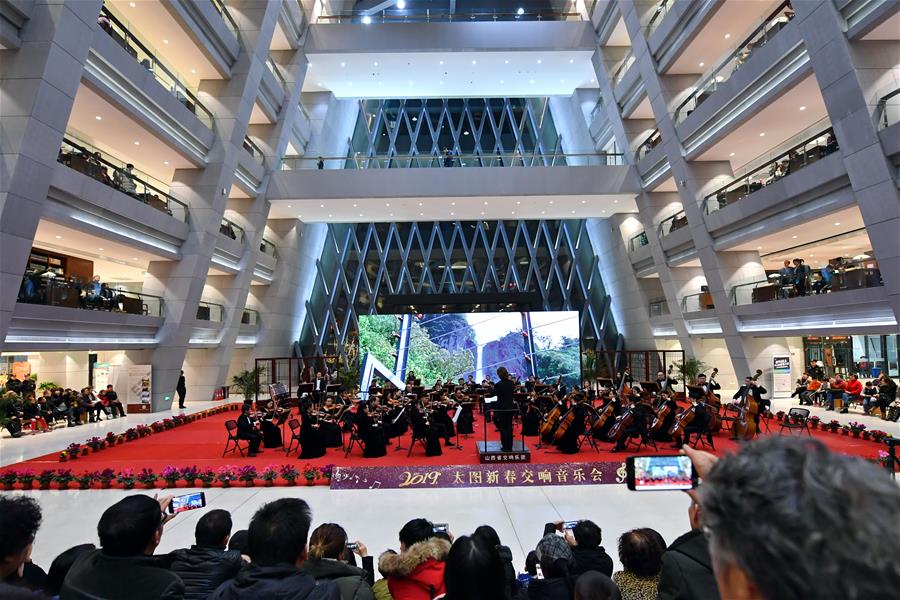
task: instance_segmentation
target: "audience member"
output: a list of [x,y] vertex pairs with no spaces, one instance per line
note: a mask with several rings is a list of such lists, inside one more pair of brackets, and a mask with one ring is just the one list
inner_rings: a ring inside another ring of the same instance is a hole
[[106,386],[105,396],[107,404],[113,418],[117,418],[117,416],[126,417],[123,405],[114,389],[112,383]]
[[535,554],[542,578],[534,579],[528,584],[528,600],[569,600],[573,597],[574,587],[571,574],[571,570],[574,563],[574,555],[568,543],[554,532],[545,534],[536,547]]
[[374,580],[373,558],[368,555],[366,546],[360,541],[354,542],[353,551],[358,553],[364,564],[368,564],[368,568],[361,568],[347,563],[344,559],[345,554],[348,549],[348,540],[346,532],[339,524],[326,523],[315,529],[310,536],[308,558],[300,567],[301,571],[310,575],[317,581],[332,581],[336,584],[342,600],[371,600],[375,598],[371,586]]
[[658,588],[658,600],[720,600],[712,567],[708,543],[701,530],[701,513],[697,500],[697,493],[693,490],[689,492],[691,499],[688,514],[691,531],[677,538],[662,555],[662,564]]
[[236,550],[242,554],[240,555],[249,557],[249,532],[245,528],[244,530],[240,530],[232,534],[228,546],[228,550]]
[[154,552],[162,537],[164,524],[174,516],[164,514],[171,501],[170,495],[158,499],[139,494],[126,497],[104,511],[97,526],[100,548],[84,555],[74,563],[65,578],[60,596],[62,600],[94,600],[98,598],[131,600],[184,599],[184,585],[181,579],[170,570],[171,558],[164,555],[155,557]]
[[436,596],[445,592],[444,579],[445,561],[451,545],[448,541],[436,537],[433,524],[428,520],[419,518],[407,522],[399,532],[400,554],[390,550],[382,554],[379,559],[379,571],[385,578],[376,583],[375,588],[376,598],[386,585],[390,597],[396,600],[431,600]]
[[446,600],[508,600],[510,596],[503,563],[495,547],[475,536],[463,536],[455,540],[447,556],[444,577],[446,594],[442,597]]
[[204,600],[224,582],[235,577],[243,564],[240,552],[226,549],[231,534],[232,520],[229,512],[220,508],[209,511],[199,519],[195,528],[195,545],[188,549],[180,549],[172,553],[172,571],[184,581],[186,600]]
[[609,577],[613,574],[613,561],[601,544],[602,540],[602,532],[600,527],[591,520],[583,520],[578,522],[566,539],[572,547],[575,562],[572,572],[575,577],[589,571],[597,571]]
[[621,600],[620,592],[617,586],[607,575],[594,571],[589,571],[579,576],[575,583],[574,596],[574,600]]
[[65,579],[73,564],[84,555],[96,549],[96,546],[92,543],[85,543],[73,547],[63,552],[56,557],[51,564],[47,576],[47,584],[46,589],[48,594],[52,596],[59,596]]
[[619,538],[619,557],[624,569],[613,574],[612,578],[619,588],[623,600],[656,600],[661,567],[661,558],[666,548],[666,544],[660,534],[651,528],[638,528],[625,533]]
[[702,530],[707,539],[719,593],[723,599],[771,600],[805,600],[886,599],[896,597],[900,575],[900,537],[896,530],[900,519],[900,489],[883,470],[857,458],[830,451],[821,443],[808,438],[768,436],[718,460],[714,455],[684,447],[703,483],[699,489]]
[[516,571],[512,561],[512,553],[509,547],[502,545],[498,534],[494,528],[488,525],[481,525],[473,532],[472,537],[479,539],[485,543],[490,547],[495,548],[503,565],[507,587],[511,596],[515,595],[518,585]]
[[42,520],[42,512],[38,503],[32,498],[24,496],[7,496],[0,496],[0,579],[5,584],[30,590],[41,591],[45,590],[47,574],[42,569],[31,562],[31,555],[33,543]]
[[253,562],[241,570],[235,578],[222,584],[214,593],[209,596],[210,600],[234,600],[272,598],[284,600],[340,600],[340,592],[333,582],[318,582],[312,577],[298,569],[307,558],[307,544],[312,515],[307,502],[296,498],[283,498],[265,504],[253,516],[248,531],[250,556]]

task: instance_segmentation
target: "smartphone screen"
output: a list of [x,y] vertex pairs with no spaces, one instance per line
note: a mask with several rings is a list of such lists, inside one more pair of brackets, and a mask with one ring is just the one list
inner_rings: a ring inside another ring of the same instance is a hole
[[626,461],[627,481],[628,489],[638,491],[688,490],[697,487],[697,477],[689,457],[681,455],[658,455],[656,456],[629,456]]
[[174,497],[168,507],[169,513],[174,514],[186,511],[202,508],[206,506],[205,496],[204,492],[194,492],[196,493],[187,494]]
[[433,526],[433,531],[436,533],[446,533],[448,529],[448,524],[446,523],[435,523]]
[[563,524],[563,529],[566,530],[571,530],[581,521],[579,520],[576,520],[572,521],[565,521]]
[[346,548],[351,551],[355,551],[359,548],[358,547],[357,543],[353,542],[347,542],[346,544]]

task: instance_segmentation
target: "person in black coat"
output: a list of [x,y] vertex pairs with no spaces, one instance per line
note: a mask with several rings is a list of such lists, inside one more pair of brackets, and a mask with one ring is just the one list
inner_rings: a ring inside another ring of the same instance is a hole
[[658,600],[720,600],[715,578],[712,569],[710,553],[707,541],[700,528],[700,508],[696,501],[696,491],[689,492],[692,500],[688,513],[692,530],[676,539],[662,555],[662,565],[658,589]]
[[247,440],[249,444],[249,449],[248,454],[251,458],[257,455],[262,439],[262,435],[255,426],[249,415],[251,407],[249,403],[242,404],[242,413],[237,420],[237,438],[243,440]]
[[600,527],[590,520],[583,520],[578,522],[572,530],[571,541],[567,535],[567,541],[574,544],[572,548],[574,556],[574,565],[572,569],[573,576],[577,576],[588,571],[597,571],[611,577],[613,570],[613,560],[601,545],[602,539],[602,532]]
[[186,405],[184,405],[186,393],[186,378],[182,369],[176,387],[176,391],[178,395],[178,403],[180,409],[184,409]]
[[381,424],[369,411],[369,404],[377,405],[377,400],[373,398],[367,402],[360,402],[357,406],[354,421],[357,428],[357,434],[363,443],[363,455],[367,458],[378,458],[386,455],[386,449],[387,439]]
[[493,388],[493,392],[497,399],[492,407],[498,411],[495,416],[495,423],[500,431],[501,443],[501,450],[505,452],[512,452],[513,438],[513,411],[516,407],[514,400],[515,385],[512,381],[506,368],[501,366],[497,370],[497,374],[500,379]]
[[176,550],[172,554],[171,570],[183,580],[185,588],[184,600],[204,600],[223,583],[235,577],[244,563],[238,550],[226,550],[232,527],[232,520],[229,512],[221,509],[214,509],[203,515],[199,520],[195,529],[196,544],[189,548]]

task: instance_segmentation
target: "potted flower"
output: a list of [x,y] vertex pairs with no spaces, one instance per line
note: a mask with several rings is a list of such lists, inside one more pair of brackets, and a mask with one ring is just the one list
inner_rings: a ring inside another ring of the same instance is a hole
[[57,484],[59,489],[62,490],[68,489],[69,483],[75,479],[72,473],[71,469],[60,469],[54,475],[53,479]]
[[108,446],[112,446],[116,444],[117,435],[112,432],[108,432],[106,436],[106,442]]
[[59,462],[66,462],[68,459],[69,455],[67,451],[61,451],[58,456]]
[[152,434],[151,427],[141,424],[136,426],[136,429],[139,437],[143,438]]
[[162,471],[160,475],[164,479],[166,483],[166,487],[172,488],[177,487],[177,483],[180,478],[181,480],[181,472],[179,468],[172,466],[166,466]]
[[327,464],[320,469],[320,474],[329,482],[331,481],[333,474],[335,466],[334,464]]
[[112,481],[116,479],[116,474],[114,470],[110,468],[106,468],[101,471],[95,472],[93,473],[94,479],[100,483],[100,488],[106,489],[110,487]]
[[68,455],[71,460],[74,460],[78,458],[81,452],[81,445],[77,443],[71,443],[67,448]]
[[159,433],[163,431],[164,427],[162,423],[158,421],[154,421],[156,422],[151,423],[150,428],[154,433]]
[[264,470],[259,473],[259,478],[265,482],[265,486],[270,487],[274,485],[274,481],[278,478],[278,473],[276,465],[268,465]]
[[101,438],[95,436],[86,442],[87,446],[89,446],[93,452],[99,451],[103,442]]
[[878,461],[882,467],[886,468],[886,469],[890,470],[891,464],[891,460],[890,455],[887,451],[879,450],[878,453]]
[[820,417],[813,415],[815,416],[811,416],[808,420],[808,423],[813,430],[818,429],[819,424],[820,420]]
[[175,424],[171,418],[164,418],[162,422],[162,430],[166,430],[171,429],[175,426]]
[[122,444],[126,441],[125,436],[120,434],[120,435],[117,436],[116,443],[117,445],[121,445]]
[[14,490],[14,484],[18,481],[19,475],[17,472],[11,469],[9,469],[0,473],[0,483],[2,483],[4,490],[9,491]]
[[89,489],[94,480],[94,475],[91,471],[87,473],[83,473],[74,477],[74,481],[78,484],[80,490],[85,490]]
[[196,479],[200,480],[203,487],[207,488],[211,487],[212,483],[216,478],[216,473],[211,469],[205,469],[205,470],[198,472]]
[[140,473],[137,474],[136,478],[138,482],[142,484],[145,488],[150,489],[155,487],[155,484],[159,476],[153,472],[152,468],[143,468]]
[[135,482],[135,475],[131,469],[124,469],[116,476],[116,481],[121,484],[122,484],[123,488],[129,490],[134,488]]
[[298,470],[292,465],[288,464],[281,467],[280,472],[281,477],[291,486],[295,485],[296,480],[299,475]]
[[319,472],[318,469],[308,464],[303,466],[302,474],[308,486],[312,486],[314,484]]
[[839,421],[833,419],[829,422],[828,426],[832,434],[833,433],[837,433],[838,429],[840,428],[840,424]]
[[842,425],[840,429],[841,431],[841,435],[844,436],[849,436],[850,430],[850,426],[848,425]]
[[28,490],[32,489],[35,477],[35,473],[30,470],[27,470],[18,472],[17,478],[23,489]]
[[47,490],[50,488],[50,484],[54,479],[56,473],[55,470],[43,470],[37,477],[39,489],[43,490]]
[[193,487],[196,481],[199,477],[199,469],[195,466],[191,466],[182,468],[180,472],[181,478],[186,484],[189,487]]
[[216,478],[224,488],[230,487],[231,483],[236,479],[236,474],[235,469],[232,465],[227,465],[219,468],[216,474]]
[[246,487],[253,487],[258,474],[257,469],[251,465],[243,465],[237,471],[237,477],[239,480],[244,482]]
[[853,421],[849,423],[849,428],[851,433],[853,437],[857,438],[861,435],[859,434],[867,428],[864,424],[857,422]]
[[130,428],[125,431],[125,437],[127,441],[131,441],[139,437],[139,433],[138,429],[134,428]]
[[876,442],[881,442],[887,435],[887,433],[881,430],[871,430],[870,435],[871,439]]

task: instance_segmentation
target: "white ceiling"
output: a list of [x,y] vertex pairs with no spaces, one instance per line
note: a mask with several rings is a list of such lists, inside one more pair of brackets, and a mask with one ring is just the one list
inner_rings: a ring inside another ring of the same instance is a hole
[[666,72],[668,74],[704,74],[718,60],[731,52],[776,8],[781,0],[730,0],[718,3],[718,9]]
[[183,157],[165,143],[151,134],[139,123],[82,83],[77,92],[67,129],[86,142],[100,149],[103,154],[107,154],[124,162],[131,162],[139,170],[165,183],[171,182],[175,168],[196,168],[194,164]]
[[630,38],[628,34],[624,19],[620,16],[608,40],[606,45],[611,46],[631,46]]
[[814,75],[811,74],[770,104],[758,111],[749,119],[696,159],[704,161],[730,161],[733,169],[745,164],[757,158],[803,131],[827,116],[827,111]]
[[861,39],[868,41],[883,40],[897,41],[900,36],[900,9],[863,37]]
[[534,219],[545,218],[576,218],[607,217],[619,212],[637,212],[634,197],[606,195],[592,197],[575,196],[481,197],[404,198],[398,199],[369,198],[337,201],[331,200],[276,200],[271,202],[269,218],[274,219],[296,218],[306,222],[369,222],[435,220],[468,220],[514,218]]
[[126,19],[126,25],[152,53],[173,69],[178,76],[192,88],[197,88],[201,79],[223,79],[223,74],[219,72],[203,52],[200,46],[184,28],[182,21],[173,17],[167,8],[165,2],[146,0],[106,0],[106,3],[112,5],[115,13]]
[[342,98],[517,97],[571,95],[576,88],[598,87],[591,61],[592,51],[499,52],[416,53],[412,54],[375,52],[360,54],[315,54],[308,57],[310,62],[303,88],[304,92],[330,91]]

